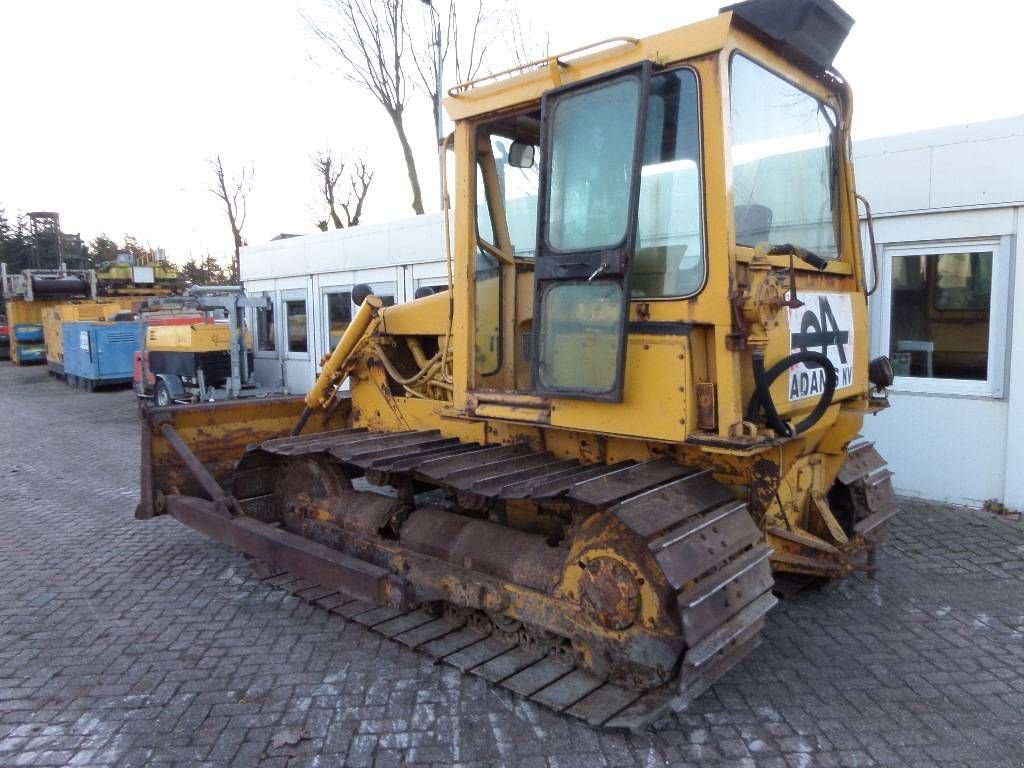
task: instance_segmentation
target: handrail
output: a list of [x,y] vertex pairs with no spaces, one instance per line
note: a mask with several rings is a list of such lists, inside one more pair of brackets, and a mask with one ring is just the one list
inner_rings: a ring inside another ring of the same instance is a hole
[[441,147],[441,153],[444,161],[440,164],[441,184],[443,192],[442,199],[443,235],[448,286],[448,327],[445,335],[441,360],[441,379],[447,380],[446,366],[453,332],[454,310],[454,278],[450,226],[450,201],[448,193],[447,160],[447,151],[452,146],[454,133],[445,138]]
[[616,36],[592,43],[551,56],[547,56],[533,61],[517,65],[511,68],[487,75],[455,85],[448,91],[448,95],[455,98],[481,84],[490,81],[495,81],[503,77],[523,73],[532,69],[538,69],[555,64],[559,66],[568,66],[562,59],[612,43],[629,44],[635,46],[641,42],[638,38],[623,36]]

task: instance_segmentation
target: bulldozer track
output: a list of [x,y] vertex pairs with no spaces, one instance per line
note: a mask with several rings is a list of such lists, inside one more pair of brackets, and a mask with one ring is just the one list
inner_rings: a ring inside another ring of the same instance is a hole
[[[681,465],[668,458],[608,465],[585,465],[517,447],[464,444],[432,432],[372,433],[362,430],[341,430],[330,433],[272,440],[259,445],[259,451],[281,457],[328,455],[348,469],[354,468],[392,484],[413,478],[489,499],[563,499],[613,514],[647,546],[674,591],[685,649],[673,680],[649,691],[622,686],[580,667],[569,655],[545,650],[453,608],[417,607],[407,610],[367,602],[262,563],[254,566],[262,581],[456,668],[552,710],[605,729],[641,730],[671,710],[681,711],[758,644],[764,616],[776,604],[767,548],[745,507],[707,471]],[[257,513],[267,508],[268,472],[240,471],[233,489],[242,509]]]

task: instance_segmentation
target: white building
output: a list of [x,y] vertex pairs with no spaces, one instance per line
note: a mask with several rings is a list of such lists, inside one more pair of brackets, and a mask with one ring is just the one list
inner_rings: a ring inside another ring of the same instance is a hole
[[[872,356],[890,354],[899,375],[891,392],[892,408],[867,420],[864,431],[890,462],[898,492],[929,499],[977,505],[990,498],[1024,509],[1024,299],[1015,314],[1014,295],[1024,297],[1024,252],[1018,243],[1024,221],[1024,116],[859,142],[854,149],[858,189],[872,203],[880,275],[878,289],[872,297]],[[319,361],[337,339],[354,310],[349,293],[354,285],[368,282],[377,294],[398,302],[410,300],[417,287],[446,285],[439,213],[395,222],[280,240],[242,250],[241,271],[247,293],[265,293],[273,299],[274,310],[255,317],[256,372],[262,383],[304,393],[314,380]],[[1020,340],[1021,353],[1012,355],[1013,338]],[[864,227],[865,254],[870,252]]]
[[269,311],[258,311],[252,320],[255,347],[254,366],[257,379],[267,387],[285,387],[291,393],[305,393],[316,378],[321,358],[334,347],[356,308],[351,301],[352,286],[367,283],[387,304],[411,300],[419,286],[447,286],[447,270],[444,262],[440,213],[387,223],[281,239],[241,249],[240,268],[242,281],[248,295],[269,295],[273,308]]
[[1017,509],[1024,507],[1024,253],[1020,240],[1024,220],[1024,122],[1024,116],[858,142],[854,149],[858,187],[873,205],[881,281],[872,299],[872,355],[890,354],[899,375],[890,395],[892,408],[867,421],[864,431],[889,461],[898,493],[974,505],[995,498]]

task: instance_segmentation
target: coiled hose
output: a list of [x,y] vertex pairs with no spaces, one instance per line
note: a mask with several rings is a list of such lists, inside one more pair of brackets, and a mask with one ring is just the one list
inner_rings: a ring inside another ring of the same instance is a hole
[[[763,409],[766,423],[779,435],[785,437],[793,437],[806,431],[820,419],[831,404],[838,382],[838,374],[828,357],[822,353],[810,351],[803,351],[792,354],[782,359],[766,371],[764,354],[763,350],[754,350],[752,358],[752,366],[755,385],[755,392],[747,407],[747,420],[752,422],[758,419],[759,411]],[[792,428],[781,419],[771,395],[770,386],[784,371],[799,363],[823,368],[825,372],[825,383],[823,391],[816,405],[808,416]]]

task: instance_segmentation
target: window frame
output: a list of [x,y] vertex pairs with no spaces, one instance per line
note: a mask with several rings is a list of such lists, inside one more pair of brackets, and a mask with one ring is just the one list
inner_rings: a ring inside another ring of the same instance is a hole
[[261,349],[263,338],[259,319],[261,312],[267,312],[258,308],[253,309],[252,323],[254,347],[253,351],[254,357],[266,359],[277,359],[280,353],[279,343],[280,335],[279,320],[280,314],[279,310],[277,292],[271,290],[254,293],[254,296],[260,296],[268,298],[270,302],[270,311],[272,315],[272,324],[275,336],[273,349]]
[[[705,97],[700,69],[692,62],[683,62],[664,67],[655,67],[651,73],[651,79],[664,75],[684,70],[693,75],[696,89],[697,139],[698,152],[697,165],[700,206],[700,228],[701,256],[703,280],[692,292],[660,296],[634,297],[630,291],[629,302],[667,302],[694,299],[704,291],[710,278],[711,263],[709,253],[710,244],[708,201],[707,193],[708,185],[708,156],[704,143],[706,132],[704,107]],[[474,132],[475,141],[484,136],[490,142],[495,135],[509,137],[484,130],[495,119],[491,116],[475,125]],[[516,262],[535,265],[539,244],[535,237],[533,256],[512,255]],[[542,215],[540,198],[542,178],[538,171],[538,197],[537,212],[538,226]],[[476,237],[496,246],[480,234],[478,217],[474,214],[473,230]],[[485,193],[484,200],[493,230],[494,216],[490,199]],[[473,185],[473,198],[476,206],[479,202],[479,191],[474,172]],[[537,111],[539,106],[519,111],[523,113]],[[762,66],[766,65],[747,54],[743,54]],[[643,160],[641,147],[640,172],[642,177]],[[538,154],[543,141],[542,137],[536,147]],[[782,76],[766,66],[773,74]],[[479,170],[479,160],[475,164]],[[539,158],[538,163],[545,159]]]
[[[730,229],[733,247],[753,249],[756,245],[741,244],[736,239],[735,213],[736,204],[733,194],[734,187],[733,132],[731,115],[733,94],[733,64],[737,57],[743,58],[768,72],[820,104],[832,110],[836,121],[833,131],[833,138],[839,140],[828,143],[829,154],[836,166],[831,177],[837,184],[830,184],[830,201],[832,205],[836,258],[823,257],[829,264],[846,262],[852,264],[852,255],[846,255],[847,248],[843,236],[845,220],[845,212],[841,202],[841,192],[844,181],[842,163],[843,116],[841,104],[834,104],[828,99],[815,94],[772,66],[749,50],[736,48],[729,53],[726,79],[728,86],[727,96],[723,98],[723,109],[727,112],[728,129],[723,141],[727,151],[726,162],[729,195],[732,219]],[[846,161],[852,164],[852,156]]]
[[[681,70],[687,70],[693,75],[696,86],[696,96],[698,161],[697,165],[699,189],[698,193],[701,207],[700,217],[703,278],[699,286],[691,293],[646,297],[633,297],[631,287],[629,302],[653,302],[676,301],[695,298],[704,291],[710,278],[708,210],[707,179],[707,152],[705,151],[704,98],[700,73],[694,64],[687,63],[654,70],[651,79]],[[643,161],[641,157],[640,173],[642,186]],[[637,246],[639,249],[639,220]],[[638,218],[640,212],[638,199]]]
[[1004,397],[1008,354],[1007,321],[1008,296],[1011,276],[1009,266],[1010,238],[1006,236],[893,243],[879,243],[880,255],[881,282],[875,314],[877,331],[873,344],[875,355],[890,355],[893,283],[893,259],[900,256],[936,256],[954,253],[992,251],[992,281],[989,312],[989,330],[987,352],[987,374],[985,380],[952,379],[903,376],[895,377],[891,390],[895,393],[962,396],[997,399]]
[[[334,346],[331,340],[331,322],[329,300],[328,296],[349,293],[350,305],[352,304],[351,295],[354,285],[350,284],[339,284],[337,285],[323,286],[321,289],[321,302],[323,319],[322,326],[323,338],[325,341],[325,349],[328,354],[333,351]],[[354,312],[350,306],[350,314],[349,325],[351,322]]]
[[[279,330],[282,334],[284,359],[295,360],[305,360],[310,359],[312,345],[314,341],[310,323],[311,303],[305,290],[294,291],[282,291],[280,299],[281,315]],[[290,340],[288,324],[288,304],[300,302],[304,303],[306,311],[306,351],[293,350],[290,345]]]

